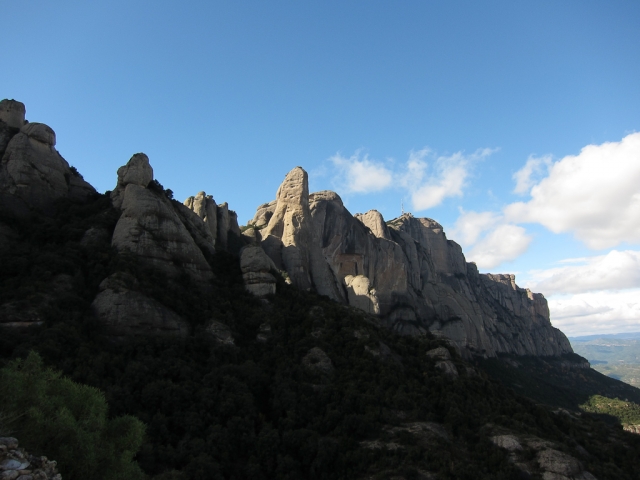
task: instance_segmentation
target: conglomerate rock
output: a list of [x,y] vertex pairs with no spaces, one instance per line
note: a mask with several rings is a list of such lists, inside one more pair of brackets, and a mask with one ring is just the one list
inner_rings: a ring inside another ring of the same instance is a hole
[[212,278],[212,271],[203,253],[208,243],[213,253],[213,243],[208,228],[199,216],[177,202],[172,202],[162,194],[141,185],[146,181],[148,185],[152,179],[152,171],[145,154],[135,154],[128,164],[118,170],[118,184],[112,195],[113,205],[123,211],[113,232],[112,245],[119,251],[132,253],[147,264],[156,267],[170,277],[176,278],[184,272],[188,273],[195,281],[204,281]]
[[273,262],[259,246],[248,245],[243,248],[240,253],[240,265],[246,289],[250,292],[257,296],[264,296],[276,293],[276,279],[270,272],[276,269],[275,265]]
[[217,204],[211,195],[207,195],[203,190],[195,196],[189,197],[184,201],[184,205],[200,217],[208,228],[214,247],[218,235],[217,216]]
[[447,239],[441,225],[429,218],[417,218],[407,214],[385,223],[379,212],[372,211],[354,216],[349,213],[336,193],[325,190],[309,195],[307,173],[297,166],[285,178],[277,193],[275,201],[261,205],[250,225],[257,227],[262,247],[278,268],[286,271],[294,285],[304,289],[313,289],[320,294],[380,316],[389,327],[402,334],[417,334],[428,331],[450,338],[461,349],[463,355],[494,356],[501,352],[522,355],[557,355],[573,351],[564,334],[551,326],[547,304],[543,296],[517,287],[513,275],[480,275],[474,263],[467,263],[459,245]]
[[177,314],[156,300],[145,295],[137,290],[137,280],[127,274],[117,273],[105,279],[100,285],[100,291],[92,303],[92,309],[97,318],[106,326],[110,334],[116,336],[171,334],[181,336],[189,335],[189,324]]

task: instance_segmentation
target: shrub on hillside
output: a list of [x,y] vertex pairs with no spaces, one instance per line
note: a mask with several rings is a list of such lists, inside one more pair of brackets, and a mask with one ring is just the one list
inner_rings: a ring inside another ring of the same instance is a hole
[[133,416],[123,416],[108,420],[108,406],[103,393],[96,388],[76,383],[53,370],[44,367],[42,360],[37,353],[31,352],[26,359],[15,360],[0,370],[0,403],[4,411],[15,418],[11,428],[22,444],[31,451],[38,452],[56,460],[65,479],[85,479],[108,480],[145,478],[133,459],[143,441],[145,425]]

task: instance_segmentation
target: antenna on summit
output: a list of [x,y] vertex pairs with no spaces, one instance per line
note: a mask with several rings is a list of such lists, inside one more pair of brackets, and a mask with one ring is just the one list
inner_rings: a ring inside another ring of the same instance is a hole
[[401,203],[401,212],[403,216],[405,212],[404,213],[403,200],[402,198]]

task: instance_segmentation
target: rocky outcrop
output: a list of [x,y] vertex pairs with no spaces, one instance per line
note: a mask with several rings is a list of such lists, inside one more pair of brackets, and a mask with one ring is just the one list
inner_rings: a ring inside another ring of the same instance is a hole
[[331,360],[327,354],[323,350],[318,347],[314,347],[308,351],[301,361],[303,365],[311,370],[325,374],[329,374],[333,372],[334,368]]
[[[278,269],[285,270],[288,274],[293,285],[306,290],[315,289],[320,293],[336,300],[343,300],[346,296],[323,257],[320,238],[311,218],[307,173],[299,166],[288,173],[278,191],[268,223],[259,232],[263,247]],[[268,214],[265,208],[260,220],[266,219]]]
[[257,296],[264,296],[276,293],[276,279],[270,272],[275,271],[276,268],[273,262],[259,246],[250,245],[243,247],[240,253],[240,265],[246,290]]
[[18,440],[13,437],[0,437],[0,478],[4,480],[62,480],[62,476],[57,471],[57,462],[48,460],[46,456],[36,456],[29,453],[22,448],[19,448]]
[[95,194],[95,190],[71,167],[55,148],[56,142],[55,132],[43,123],[24,123],[24,105],[19,102],[4,100],[0,103],[0,153],[2,157],[0,163],[0,208],[16,217],[23,217],[33,213],[41,213],[47,215],[55,214],[55,202],[63,198],[81,202]]
[[153,179],[153,171],[148,158],[144,153],[138,153],[133,155],[127,164],[119,168],[117,172],[117,183],[116,187],[111,193],[111,199],[114,207],[121,208],[124,198],[125,189],[127,185],[135,185],[146,188]]
[[146,154],[135,154],[128,164],[118,170],[118,183],[111,195],[114,206],[122,211],[113,233],[112,244],[118,251],[129,252],[145,263],[161,270],[169,277],[176,278],[186,271],[197,283],[212,278],[211,269],[203,253],[208,249],[213,253],[213,241],[209,228],[198,215],[186,207],[170,200],[160,192],[147,188],[153,178],[153,173]]
[[378,238],[382,238],[387,240],[391,240],[391,236],[388,227],[384,221],[383,217],[377,210],[371,210],[364,214],[355,214],[354,217],[364,224],[372,233],[372,234]]
[[203,191],[201,191],[196,196],[188,197],[183,204],[201,218],[209,230],[214,246],[218,235],[217,209],[217,205],[212,196],[207,194]]
[[4,122],[9,127],[15,129],[20,129],[25,125],[26,121],[25,122],[26,109],[23,103],[11,99],[3,99],[0,103],[0,121]]
[[23,103],[12,100],[5,99],[0,102],[0,159],[1,159],[11,139],[20,129],[25,123],[25,118],[26,110]]
[[112,336],[120,336],[168,334],[183,336],[188,335],[190,331],[188,323],[178,315],[157,301],[138,291],[139,287],[137,280],[128,274],[118,273],[105,279],[100,285],[100,290],[92,304],[92,309],[97,318],[101,320]]
[[294,285],[304,289],[313,289],[323,295],[380,316],[389,327],[402,334],[417,334],[428,331],[451,339],[464,355],[494,356],[498,353],[511,353],[521,355],[558,355],[572,351],[567,338],[550,324],[548,307],[543,296],[517,287],[513,275],[480,275],[474,263],[467,263],[459,245],[447,239],[442,226],[433,220],[407,214],[385,223],[380,213],[374,210],[353,216],[349,213],[336,193],[327,191],[309,194],[306,171],[297,166],[287,176],[278,190],[275,201],[261,205],[251,223],[262,247],[278,268],[287,271]]

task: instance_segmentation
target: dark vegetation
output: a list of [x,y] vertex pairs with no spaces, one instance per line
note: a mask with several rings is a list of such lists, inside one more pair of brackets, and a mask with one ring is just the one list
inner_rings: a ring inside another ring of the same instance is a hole
[[519,393],[533,399],[538,402],[574,410],[579,410],[580,406],[588,402],[590,397],[594,395],[599,395],[633,402],[640,405],[640,390],[606,376],[590,368],[586,368],[585,359],[575,354],[568,354],[558,358],[519,357],[503,355],[498,358],[482,360],[480,364],[488,373]]
[[103,393],[96,388],[76,383],[54,371],[43,367],[42,359],[32,351],[27,359],[14,361],[0,371],[0,397],[4,400],[3,407],[6,411],[15,412],[7,424],[20,433],[20,440],[35,451],[45,451],[63,467],[67,478],[92,478],[106,480],[125,478],[133,480],[145,478],[139,466],[133,459],[143,442],[145,425],[135,417],[127,415],[109,419],[107,403]]
[[[0,353],[3,364],[20,371],[16,358],[27,358],[31,351],[38,352],[46,365],[60,371],[74,382],[92,387],[84,391],[95,403],[103,391],[109,410],[104,425],[134,416],[146,425],[146,436],[135,460],[146,474],[157,479],[283,479],[424,478],[427,471],[443,479],[513,479],[520,475],[506,453],[488,440],[497,431],[538,436],[557,443],[558,448],[580,459],[599,480],[638,478],[640,439],[585,413],[579,417],[561,414],[512,391],[483,372],[480,364],[470,368],[450,349],[461,376],[454,380],[442,374],[425,352],[444,343],[431,337],[400,337],[378,326],[375,319],[311,293],[298,291],[281,282],[277,294],[264,303],[244,291],[236,256],[221,252],[209,258],[216,277],[203,296],[188,277],[172,280],[111,249],[109,239],[119,215],[103,195],[87,206],[62,205],[58,217],[19,222],[2,218],[20,237],[0,254],[0,320],[16,318],[42,322],[27,329],[3,328],[0,332]],[[128,272],[138,280],[141,290],[188,319],[195,334],[185,338],[154,336],[112,340],[92,316],[90,306],[102,280],[114,272]],[[236,344],[222,345],[204,329],[212,318],[229,326]],[[316,346],[330,357],[333,369],[324,371],[304,364],[302,359]],[[107,428],[107,441],[94,443],[95,456],[113,457],[99,450],[126,441],[124,430],[115,433]],[[72,460],[61,457],[58,465],[65,479],[103,478],[90,472],[80,475],[71,470]],[[20,414],[15,391],[4,387],[0,403],[12,406],[7,418]],[[105,233],[87,247],[80,241],[91,226]],[[406,427],[418,422],[441,433],[418,434]],[[57,453],[46,444],[28,440],[52,458]],[[16,437],[28,429],[16,419]],[[582,447],[591,453],[581,457]]]

